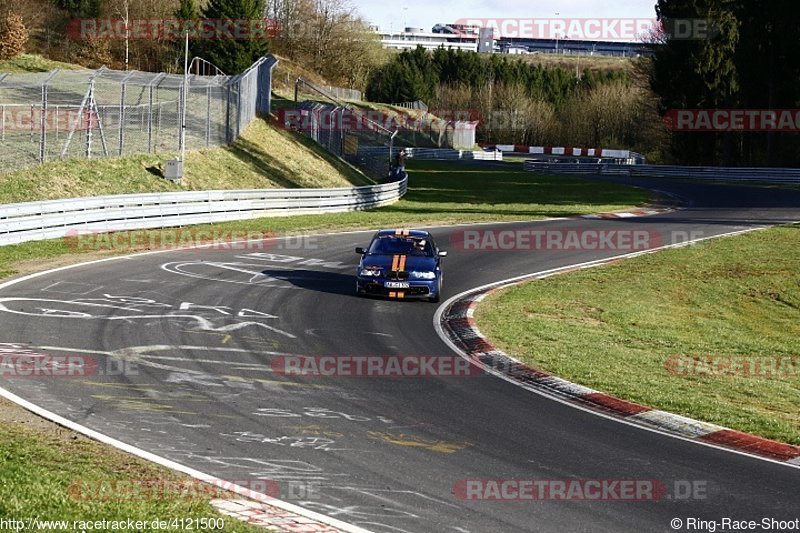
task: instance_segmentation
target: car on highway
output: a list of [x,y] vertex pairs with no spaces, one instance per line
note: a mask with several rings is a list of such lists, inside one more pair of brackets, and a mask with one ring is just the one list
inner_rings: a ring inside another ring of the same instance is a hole
[[377,232],[367,248],[356,248],[356,253],[361,255],[356,274],[356,295],[382,296],[397,299],[425,299],[432,302],[438,302],[441,295],[443,277],[441,267],[442,259],[447,255],[446,251],[438,249],[430,233],[422,230],[400,229],[385,229]]

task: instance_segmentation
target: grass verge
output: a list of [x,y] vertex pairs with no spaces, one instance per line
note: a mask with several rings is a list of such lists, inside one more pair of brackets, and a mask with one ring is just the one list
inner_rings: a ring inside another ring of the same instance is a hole
[[[582,385],[671,412],[794,444],[800,444],[800,366],[783,367],[783,371],[748,376],[741,371],[723,376],[699,373],[710,368],[698,366],[696,376],[669,370],[668,360],[675,357],[725,361],[725,356],[763,357],[800,357],[800,227],[788,226],[706,242],[682,249],[668,250],[613,265],[567,274],[514,287],[489,296],[475,313],[479,328],[503,350],[535,366]],[[777,368],[791,359],[779,358]]]
[[[205,226],[200,228],[222,231],[256,231],[278,235],[302,232],[399,227],[534,219],[561,216],[567,216],[626,208],[646,202],[648,195],[645,191],[577,178],[543,176],[525,172],[518,166],[483,168],[476,166],[454,166],[451,162],[411,161],[408,168],[411,174],[409,190],[405,198],[393,205],[371,211],[246,220]],[[41,269],[46,265],[50,266],[108,255],[116,251],[100,250],[88,255],[78,255],[66,240],[58,239],[0,247],[0,278]],[[146,249],[145,248],[116,250],[120,253]]]
[[[54,520],[71,522],[65,531],[79,531],[72,527],[71,521],[102,520],[126,522],[130,519],[136,521],[213,518],[224,519],[224,528],[218,531],[234,533],[263,533],[263,529],[217,513],[209,503],[213,496],[224,497],[224,493],[210,486],[204,495],[204,489],[189,478],[90,440],[43,420],[4,400],[0,400],[0,421],[3,427],[0,446],[0,518],[20,520]],[[160,494],[156,497],[147,493],[147,483]],[[134,491],[137,486],[142,490],[138,494]],[[33,524],[24,529],[34,530]],[[118,490],[128,486],[131,490]]]
[[80,65],[51,60],[36,54],[22,54],[18,56],[10,59],[0,61],[0,72],[23,73],[47,72],[57,69],[71,70],[84,69]]
[[142,155],[103,159],[58,161],[6,174],[0,174],[0,203],[8,203],[99,195],[195,190],[268,188],[339,187],[369,184],[371,180],[345,163],[320,149],[304,136],[276,128],[261,120],[255,120],[233,145],[187,152],[183,184],[176,185],[162,177],[163,162],[176,154]]

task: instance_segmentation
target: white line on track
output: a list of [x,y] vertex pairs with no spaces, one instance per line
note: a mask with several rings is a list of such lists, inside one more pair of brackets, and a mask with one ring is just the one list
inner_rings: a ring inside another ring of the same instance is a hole
[[[455,302],[471,294],[494,288],[506,287],[525,282],[549,277],[572,270],[593,268],[606,265],[611,262],[655,253],[662,250],[686,247],[699,242],[744,234],[763,230],[773,226],[767,226],[729,232],[636,252],[617,255],[602,259],[569,265],[506,279],[467,290],[453,296],[439,306],[434,314],[433,325],[439,337],[457,354],[474,364],[473,360],[451,340],[442,327],[442,317],[445,310]],[[488,367],[481,367],[486,371],[512,384],[551,400],[587,413],[633,427],[699,445],[787,467],[800,469],[800,465],[793,461],[783,462],[706,442],[695,440],[616,417],[583,406],[573,401],[564,399],[540,389],[515,380],[509,376]],[[800,224],[800,222],[791,222],[783,225]],[[506,354],[511,360],[519,361]]]

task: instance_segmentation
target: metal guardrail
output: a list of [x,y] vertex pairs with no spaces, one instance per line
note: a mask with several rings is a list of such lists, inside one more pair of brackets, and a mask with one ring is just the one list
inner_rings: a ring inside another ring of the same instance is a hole
[[348,188],[306,189],[225,190],[86,197],[60,200],[0,205],[0,246],[32,241],[65,237],[76,231],[105,232],[159,228],[240,220],[263,217],[342,212],[369,209],[392,203],[400,199],[407,191],[407,177],[400,181],[384,184]]
[[[474,160],[497,161],[503,161],[503,153],[492,151],[478,151],[430,148],[405,148],[408,157],[415,159],[427,159],[432,160],[437,159],[450,160],[457,159]],[[359,155],[379,156],[388,156],[389,147],[384,147],[367,146],[359,147],[358,151]],[[399,148],[395,148],[394,150],[395,154]]]
[[638,177],[673,178],[682,178],[702,180],[724,181],[759,182],[800,184],[800,168],[727,167],[700,167],[653,165],[634,165],[595,163],[548,163],[525,161],[524,166],[526,171],[560,174],[585,175],[604,175]]

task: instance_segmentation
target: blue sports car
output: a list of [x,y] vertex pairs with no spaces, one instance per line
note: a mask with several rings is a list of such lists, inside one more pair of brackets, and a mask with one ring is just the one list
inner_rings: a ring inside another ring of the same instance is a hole
[[428,232],[419,230],[398,229],[396,230],[381,230],[376,233],[367,249],[356,248],[356,252],[362,256],[357,269],[356,289],[357,295],[371,295],[402,299],[413,298],[421,298],[438,303],[441,294],[442,282],[441,259],[447,255],[447,251],[439,250]]

